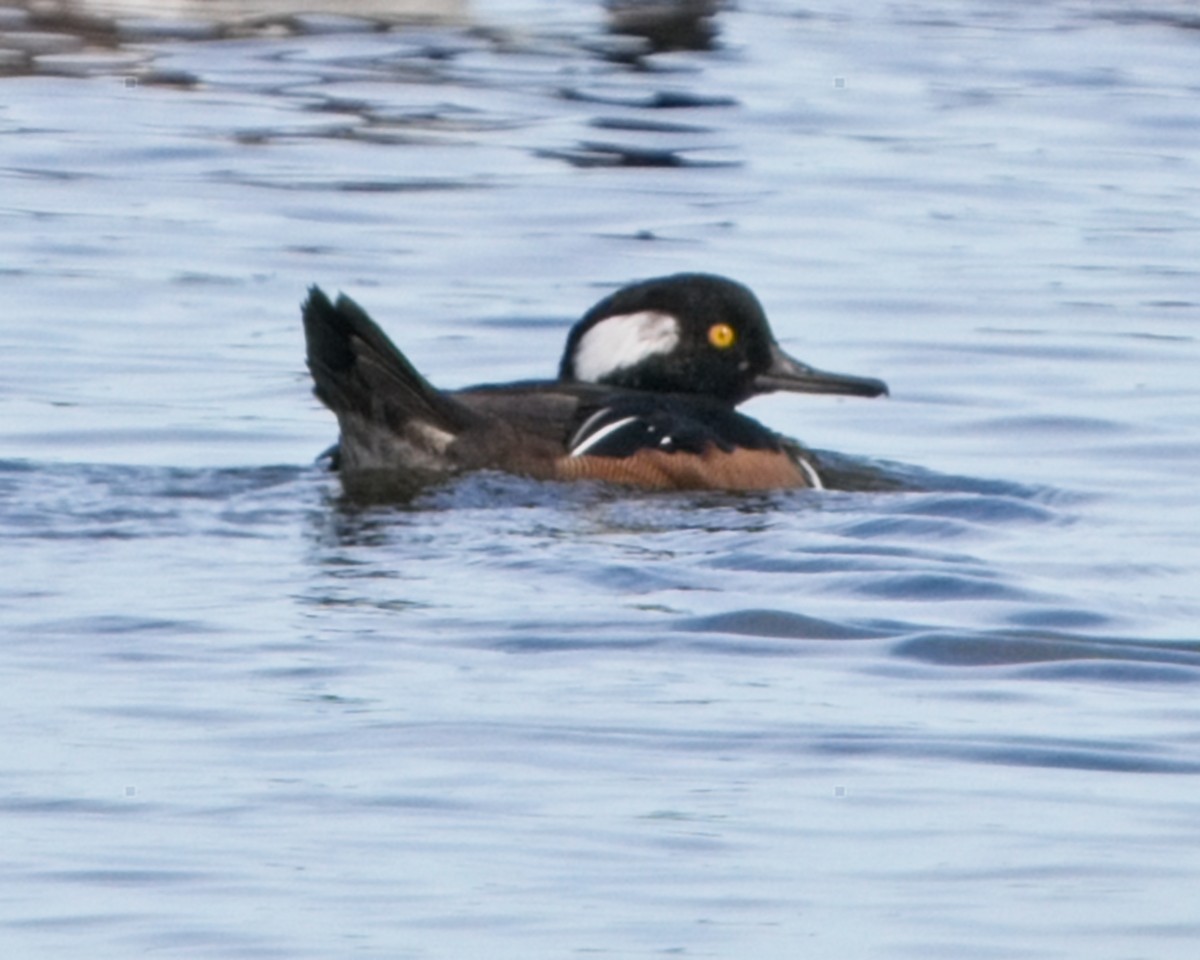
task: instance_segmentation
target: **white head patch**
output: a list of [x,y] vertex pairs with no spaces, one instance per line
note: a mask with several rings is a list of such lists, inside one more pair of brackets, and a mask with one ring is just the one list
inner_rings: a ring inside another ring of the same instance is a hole
[[678,345],[680,338],[678,321],[671,314],[659,311],[642,311],[606,317],[590,328],[579,341],[574,352],[573,366],[576,379],[586,382],[598,382],[615,371],[635,366],[648,357],[671,352]]

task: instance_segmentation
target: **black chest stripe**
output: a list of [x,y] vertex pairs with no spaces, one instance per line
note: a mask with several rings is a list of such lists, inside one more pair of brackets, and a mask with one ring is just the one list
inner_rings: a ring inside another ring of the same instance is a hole
[[636,396],[609,403],[592,412],[572,434],[566,447],[571,457],[590,456],[616,458],[631,456],[641,451],[654,450],[664,453],[682,452],[700,455],[713,448],[728,453],[741,449],[776,451],[780,449],[777,438],[760,424],[726,408],[669,398]]

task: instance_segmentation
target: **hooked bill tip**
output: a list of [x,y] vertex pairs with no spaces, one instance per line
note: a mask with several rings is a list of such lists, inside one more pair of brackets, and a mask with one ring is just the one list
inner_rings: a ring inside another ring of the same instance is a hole
[[819,370],[794,359],[775,346],[772,353],[772,362],[770,368],[756,378],[755,385],[760,392],[781,391],[873,397],[890,394],[887,384],[879,379]]

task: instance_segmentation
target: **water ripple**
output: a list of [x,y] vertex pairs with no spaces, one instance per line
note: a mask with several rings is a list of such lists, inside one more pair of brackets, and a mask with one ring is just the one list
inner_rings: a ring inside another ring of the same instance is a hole
[[883,635],[883,631],[841,622],[834,622],[783,611],[767,609],[750,609],[685,620],[676,625],[676,629],[690,633],[720,633],[729,635],[802,640],[852,640],[876,638]]
[[[1016,631],[926,632],[905,640],[894,647],[893,652],[898,656],[944,666],[1007,666],[1085,661],[1114,661],[1124,664],[1170,664],[1196,671],[1193,679],[1200,679],[1200,642],[1153,643],[1130,638],[1091,636],[1047,630],[1035,631]],[[1109,675],[1120,676],[1120,670],[1112,670]]]

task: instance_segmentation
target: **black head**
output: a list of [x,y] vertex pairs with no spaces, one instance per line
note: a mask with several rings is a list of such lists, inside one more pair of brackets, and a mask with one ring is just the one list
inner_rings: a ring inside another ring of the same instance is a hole
[[778,390],[875,396],[888,392],[882,381],[820,372],[787,356],[775,341],[760,303],[748,288],[728,279],[709,274],[687,273],[643,281],[620,289],[593,306],[574,327],[569,335],[559,373],[561,380],[593,382],[650,391],[703,394],[735,405],[754,395]]

